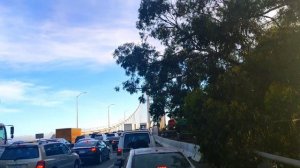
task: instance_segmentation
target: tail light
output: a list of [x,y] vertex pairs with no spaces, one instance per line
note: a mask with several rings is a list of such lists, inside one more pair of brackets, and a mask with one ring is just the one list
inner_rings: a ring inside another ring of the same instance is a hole
[[96,148],[94,147],[92,148],[91,149],[92,152],[96,152]]
[[118,156],[122,154],[122,149],[120,148],[117,149],[117,154]]
[[42,161],[38,161],[36,167],[37,168],[45,168],[45,161],[41,160]]
[[167,166],[157,166],[157,168],[167,168]]

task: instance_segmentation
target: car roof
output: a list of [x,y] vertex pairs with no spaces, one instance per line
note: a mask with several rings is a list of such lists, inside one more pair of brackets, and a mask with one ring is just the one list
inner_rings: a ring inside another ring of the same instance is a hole
[[138,133],[149,133],[149,134],[151,133],[147,130],[135,130],[131,131],[127,131],[123,132],[123,134],[127,134]]
[[23,142],[25,143],[20,143],[12,144],[5,146],[2,147],[6,147],[11,148],[22,147],[28,147],[35,146],[39,146],[39,144],[37,143],[33,143]]
[[172,148],[162,147],[152,147],[150,148],[145,148],[133,149],[134,155],[152,154],[153,153],[176,153],[180,151],[177,150]]
[[80,139],[77,143],[85,142],[87,141],[96,142],[100,142],[98,141],[100,140],[91,138],[89,139]]

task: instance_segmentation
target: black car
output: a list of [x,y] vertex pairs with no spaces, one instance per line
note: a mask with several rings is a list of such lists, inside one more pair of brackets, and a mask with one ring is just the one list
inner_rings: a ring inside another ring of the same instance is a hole
[[84,140],[77,142],[74,146],[73,151],[75,151],[79,156],[82,162],[84,163],[91,162],[89,161],[95,162],[98,164],[99,164],[105,160],[109,160],[110,158],[110,150],[103,141],[93,140]]
[[88,135],[79,135],[81,136],[77,136],[75,140],[75,144],[76,143],[80,140],[86,138],[92,138]]

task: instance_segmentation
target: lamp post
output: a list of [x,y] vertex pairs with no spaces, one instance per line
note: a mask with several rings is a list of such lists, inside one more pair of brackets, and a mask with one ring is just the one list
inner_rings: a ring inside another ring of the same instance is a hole
[[87,93],[88,92],[80,92],[76,97],[76,111],[77,115],[76,120],[76,126],[78,129],[78,110],[79,112],[78,107],[78,100],[80,96]]
[[110,104],[108,107],[108,129],[110,126],[110,107],[116,104]]

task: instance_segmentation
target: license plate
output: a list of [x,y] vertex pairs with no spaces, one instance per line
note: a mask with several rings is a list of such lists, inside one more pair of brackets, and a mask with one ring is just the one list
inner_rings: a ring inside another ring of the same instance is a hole
[[84,151],[79,151],[79,154],[84,154],[86,152]]

